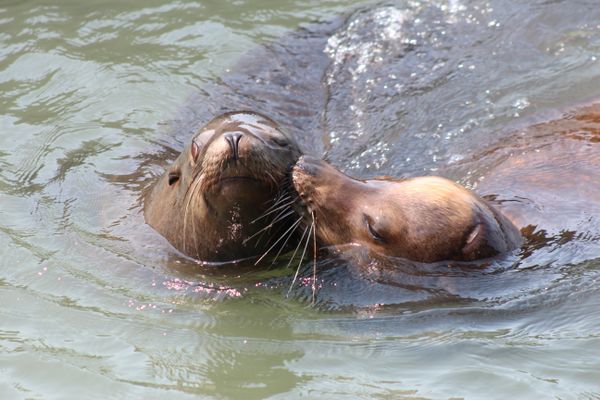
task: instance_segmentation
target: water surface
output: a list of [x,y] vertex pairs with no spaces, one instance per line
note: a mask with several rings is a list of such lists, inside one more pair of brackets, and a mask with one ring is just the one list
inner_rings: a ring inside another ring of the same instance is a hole
[[358,2],[350,1],[228,1],[199,3],[180,1],[70,3],[24,2],[0,6],[0,335],[0,397],[13,399],[118,398],[171,399],[202,398],[574,398],[600,398],[600,250],[594,241],[554,242],[520,261],[514,254],[476,271],[439,266],[418,275],[412,269],[356,268],[336,259],[323,261],[313,305],[309,264],[287,297],[293,269],[284,263],[265,273],[210,275],[179,255],[142,221],[140,193],[184,145],[192,129],[218,112],[236,106],[252,107],[273,116],[295,135],[307,151],[326,156],[339,168],[358,176],[430,174],[449,166],[454,178],[473,187],[484,172],[461,167],[461,162],[518,128],[600,93],[600,10],[595,1],[427,1]]

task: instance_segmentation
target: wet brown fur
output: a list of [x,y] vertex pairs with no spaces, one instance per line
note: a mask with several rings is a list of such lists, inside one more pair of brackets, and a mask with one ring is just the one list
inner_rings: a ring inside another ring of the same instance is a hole
[[305,156],[294,167],[292,176],[293,184],[308,214],[314,213],[316,234],[322,245],[338,245],[354,243],[366,246],[374,252],[388,256],[399,257],[421,262],[432,262],[444,260],[473,260],[489,257],[516,248],[520,242],[519,232],[512,224],[483,199],[465,188],[445,178],[431,176],[400,180],[383,179],[359,180],[347,176],[322,160]]
[[507,144],[496,144],[482,154],[465,161],[460,167],[471,169],[481,164],[490,165],[490,171],[478,183],[477,192],[496,197],[501,202],[500,208],[516,225],[531,231],[544,231],[550,236],[569,231],[597,237],[600,233],[598,229],[598,217],[600,213],[600,101],[567,112],[558,118],[526,127],[508,138]]
[[[300,155],[300,150],[294,140],[281,131],[275,122],[259,114],[248,112],[233,112],[217,117],[199,130],[165,174],[157,181],[145,198],[144,211],[146,222],[167,239],[172,245],[185,254],[204,261],[229,261],[261,254],[268,240],[259,246],[259,237],[248,239],[271,222],[268,218],[253,224],[273,203],[285,182],[290,167]],[[231,148],[223,135],[234,131],[242,135],[239,144],[239,159],[234,159]],[[192,149],[192,141],[198,146],[198,155],[194,161]],[[169,185],[169,174],[179,175],[178,181]]]

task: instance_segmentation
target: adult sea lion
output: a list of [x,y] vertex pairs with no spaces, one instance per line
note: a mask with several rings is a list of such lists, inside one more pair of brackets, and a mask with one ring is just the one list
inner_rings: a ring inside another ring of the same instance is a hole
[[430,176],[401,180],[383,179],[361,180],[348,177],[324,161],[304,155],[293,168],[292,182],[305,209],[306,223],[314,223],[315,234],[321,244],[334,245],[354,243],[366,246],[374,252],[388,256],[404,258],[420,262],[432,262],[444,260],[473,260],[490,257],[516,248],[520,242],[520,234],[513,224],[484,200],[465,188],[445,178]]
[[[274,121],[258,113],[240,111],[227,113],[215,118],[198,131],[167,171],[153,186],[145,199],[144,212],[146,222],[184,254],[203,261],[230,261],[253,256],[264,252],[270,241],[269,235],[286,226],[285,215],[278,215],[279,222],[271,218],[262,218],[277,199],[290,167],[300,157],[300,150],[294,140],[280,129]],[[266,233],[267,239],[260,243],[261,233],[272,225],[272,231]]]

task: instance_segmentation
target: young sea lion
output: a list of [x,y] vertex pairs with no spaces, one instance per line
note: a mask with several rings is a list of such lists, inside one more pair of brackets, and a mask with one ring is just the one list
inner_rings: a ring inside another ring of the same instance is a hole
[[354,243],[366,246],[374,252],[388,256],[405,258],[421,262],[432,262],[444,260],[473,260],[489,257],[516,248],[520,242],[520,235],[515,226],[483,199],[465,188],[445,178],[431,176],[399,180],[384,179],[358,180],[344,174],[322,160],[303,155],[293,169],[292,182],[304,207],[307,223],[314,221],[315,234],[321,244],[334,245]]
[[[314,215],[316,236],[324,246],[358,242],[383,255],[404,257],[416,261],[469,260],[490,256],[517,247],[521,241],[517,226],[527,240],[527,246],[534,249],[547,243],[564,243],[574,240],[593,243],[600,237],[600,101],[568,111],[557,118],[526,127],[465,160],[445,169],[445,173],[456,175],[463,171],[472,171],[478,193],[495,197],[494,208],[487,201],[449,180],[437,177],[423,177],[404,180],[358,180],[348,177],[326,163],[309,157],[302,157],[293,169],[292,180],[301,200],[301,209],[307,224],[313,223],[310,214]],[[598,252],[594,248],[580,246],[577,256],[583,259]]]
[[[215,118],[197,132],[168,170],[155,184],[145,199],[144,210],[146,222],[162,235],[176,248],[187,255],[205,261],[231,261],[263,253],[270,241],[269,232],[259,247],[260,232],[273,223],[273,219],[261,218],[277,198],[289,168],[300,157],[300,150],[294,140],[280,129],[274,121],[258,113],[241,111],[227,113]],[[283,217],[273,224],[273,232],[286,225]]]

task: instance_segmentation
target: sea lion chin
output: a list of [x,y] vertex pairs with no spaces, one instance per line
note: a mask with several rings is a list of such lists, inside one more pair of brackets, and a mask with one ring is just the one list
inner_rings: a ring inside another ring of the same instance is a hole
[[446,260],[468,261],[491,257],[518,247],[521,241],[518,229],[486,201],[467,189],[445,178],[431,176],[399,180],[385,179],[357,180],[342,173],[322,160],[303,155],[292,169],[292,182],[300,200],[300,211],[304,214],[307,225],[314,221],[315,236],[322,245],[333,246],[353,243],[365,246],[371,251],[390,257],[399,257],[419,262],[434,262]]
[[[254,112],[239,111],[227,113],[215,118],[199,130],[193,136],[182,152],[165,173],[151,188],[144,199],[144,213],[146,222],[169,241],[178,250],[191,257],[205,261],[231,261],[261,254],[269,243],[268,238],[259,246],[259,234],[272,222],[267,218],[257,221],[276,200],[286,182],[290,168],[300,155],[300,151],[295,141],[280,129],[273,120]],[[271,234],[284,226],[287,220],[283,219],[272,226]]]

